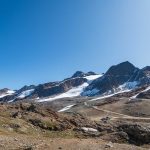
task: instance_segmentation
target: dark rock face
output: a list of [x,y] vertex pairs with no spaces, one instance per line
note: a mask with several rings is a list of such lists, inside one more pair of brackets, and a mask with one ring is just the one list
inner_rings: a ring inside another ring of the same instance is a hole
[[110,67],[110,69],[108,69],[108,70],[104,75],[104,76],[92,82],[92,83],[89,87],[88,86],[86,90],[88,90],[95,89],[95,88],[100,90],[101,91],[97,94],[102,94],[110,90],[114,91],[112,90],[114,89],[120,85],[124,84],[125,82],[129,81],[136,71],[140,70],[131,64],[132,63],[126,62],[124,62],[115,66]]
[[142,69],[137,69],[133,75],[131,77],[129,81],[129,82],[138,81],[139,82],[139,86],[143,86],[148,85],[150,84],[150,72],[146,69],[149,69],[147,67]]
[[134,72],[136,68],[134,65],[127,61],[122,63],[121,63],[117,65],[110,67],[110,68],[106,73],[105,75],[110,76],[119,76],[117,75],[122,76],[131,76]]
[[131,143],[138,145],[146,144],[150,143],[150,129],[149,127],[141,126],[143,125],[133,124],[122,124],[124,125],[120,125],[119,128],[119,129],[128,134],[129,140]]
[[137,98],[150,99],[150,90],[149,90],[145,92],[141,92],[137,97]]
[[86,76],[93,75],[98,75],[94,72],[91,71],[85,74]]
[[81,77],[85,76],[85,73],[81,71],[76,71],[78,72],[75,72],[71,78]]

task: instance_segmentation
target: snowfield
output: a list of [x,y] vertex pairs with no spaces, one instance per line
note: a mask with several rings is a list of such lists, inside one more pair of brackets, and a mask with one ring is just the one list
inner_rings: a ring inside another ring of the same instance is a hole
[[88,83],[85,83],[77,87],[75,87],[65,93],[63,93],[54,97],[51,97],[38,100],[38,102],[51,101],[58,99],[65,98],[73,97],[80,96],[81,93],[83,92],[84,88],[88,86]]
[[104,75],[91,75],[89,76],[83,77],[89,81],[92,81],[103,76]]
[[31,90],[27,90],[20,93],[17,97],[18,98],[22,99],[30,95],[34,92],[34,89],[29,89]]
[[81,94],[84,90],[89,84],[89,83],[98,78],[102,76],[103,75],[92,75],[84,77],[85,78],[88,80],[86,83],[84,83],[81,85],[77,87],[74,87],[68,91],[64,93],[57,95],[56,96],[47,98],[39,99],[38,102],[52,101],[58,99],[64,98],[75,97],[82,95]]
[[71,104],[73,105],[69,105],[58,111],[59,112],[63,112],[70,109],[71,108],[76,104]]
[[34,89],[29,89],[31,90],[26,90],[17,95],[15,98],[7,102],[9,103],[14,102],[17,98],[22,99],[30,95],[34,92]]
[[5,94],[1,94],[0,97],[0,98],[4,98],[3,97],[11,95],[15,93],[16,92],[12,90],[8,90]]

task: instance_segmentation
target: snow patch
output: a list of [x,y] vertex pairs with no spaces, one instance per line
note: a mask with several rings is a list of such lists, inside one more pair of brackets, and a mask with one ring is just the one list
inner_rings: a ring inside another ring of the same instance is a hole
[[98,130],[93,128],[82,127],[81,129],[86,132],[98,132]]
[[58,99],[65,98],[80,96],[81,93],[83,92],[84,88],[88,86],[88,83],[85,83],[77,87],[75,87],[70,90],[66,92],[61,94],[54,97],[44,98],[45,99],[41,99],[37,102],[51,101]]
[[121,90],[120,91],[128,90],[135,89],[139,83],[140,82],[135,81],[133,82],[127,82],[122,85],[121,85],[117,88]]
[[71,104],[73,105],[69,105],[58,111],[59,112],[63,112],[70,109],[71,108],[76,104]]
[[22,99],[30,95],[34,92],[34,89],[29,89],[31,90],[27,90],[20,93],[17,97],[18,98]]
[[130,98],[129,100],[137,98],[137,97],[139,94],[139,93],[131,97]]
[[97,98],[89,100],[90,101],[100,100],[103,99],[111,97],[118,94],[128,92],[132,90],[123,90],[125,91],[120,91],[112,94],[106,95],[107,94],[102,94],[104,95]]
[[16,100],[14,99],[20,98],[18,99],[22,99],[30,95],[34,92],[34,89],[29,89],[31,90],[26,90],[17,95],[15,98],[7,102],[10,103],[14,101]]
[[83,77],[89,81],[91,81],[103,76],[104,75],[92,75],[88,76]]
[[148,87],[144,90],[135,95],[129,98],[131,99],[129,100],[137,98],[138,95],[142,93],[147,92],[149,89],[150,91],[150,86]]
[[89,90],[82,93],[82,96],[93,95],[97,94],[99,91],[99,90],[95,88],[96,89]]
[[12,90],[8,90],[5,94],[1,94],[0,97],[0,98],[4,98],[3,97],[11,95],[15,93],[16,92]]

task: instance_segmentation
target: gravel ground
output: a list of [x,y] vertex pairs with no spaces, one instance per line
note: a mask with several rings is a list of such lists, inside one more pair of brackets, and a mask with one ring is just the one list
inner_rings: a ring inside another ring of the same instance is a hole
[[0,150],[42,150],[40,149],[47,150],[60,150],[58,149],[67,150],[108,150],[106,149],[115,150],[144,150],[145,148],[138,147],[131,145],[124,144],[120,144],[108,142],[103,141],[99,139],[74,139],[76,138],[71,139],[53,138],[36,137],[23,135],[8,136],[4,135],[0,135]]

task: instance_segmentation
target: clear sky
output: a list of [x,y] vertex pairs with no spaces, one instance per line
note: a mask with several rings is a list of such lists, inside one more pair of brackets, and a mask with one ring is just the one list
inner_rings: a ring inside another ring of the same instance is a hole
[[37,84],[56,80],[60,80],[71,75],[77,70],[88,71],[94,71],[98,73],[105,72],[111,65],[119,63],[126,60],[130,61],[140,68],[150,64],[150,0],[0,0],[0,79],[0,88],[8,87],[14,89],[19,88],[26,84]]

